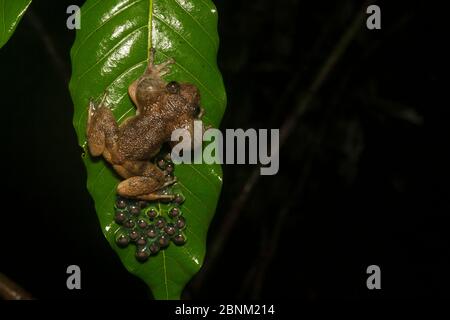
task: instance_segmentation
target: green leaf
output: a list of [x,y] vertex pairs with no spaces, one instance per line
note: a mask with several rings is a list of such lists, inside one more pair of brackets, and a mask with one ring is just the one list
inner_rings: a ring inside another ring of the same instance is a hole
[[30,4],[32,0],[0,0],[0,48],[2,48],[9,39],[15,30],[23,15]]
[[[81,146],[86,147],[85,133],[89,98],[93,97],[98,99],[108,90],[107,102],[119,122],[135,114],[135,108],[127,93],[128,86],[143,73],[147,63],[149,49],[151,45],[156,49],[156,64],[173,57],[177,61],[165,79],[193,83],[199,88],[201,95],[201,104],[206,113],[203,119],[206,125],[219,126],[226,104],[226,98],[222,78],[216,63],[219,40],[217,30],[217,12],[213,3],[209,0],[88,0],[81,9],[81,29],[77,30],[76,39],[71,52],[73,72],[70,84],[70,89],[74,105],[74,126]],[[207,231],[216,207],[221,188],[222,174],[221,165],[177,165],[175,171],[178,181],[176,186],[187,200],[180,206],[188,225],[185,231],[187,242],[184,246],[171,245],[144,263],[138,263],[134,255],[134,245],[123,249],[115,244],[115,234],[118,228],[113,219],[118,177],[103,159],[92,159],[86,151],[83,158],[88,174],[87,187],[94,200],[103,233],[128,270],[146,282],[156,299],[178,299],[185,285],[200,268],[204,260]]]

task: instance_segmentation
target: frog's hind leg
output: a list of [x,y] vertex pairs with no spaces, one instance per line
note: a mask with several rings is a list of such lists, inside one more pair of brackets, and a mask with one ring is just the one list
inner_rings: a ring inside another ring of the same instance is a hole
[[169,194],[161,194],[157,193],[157,191],[167,186],[176,182],[175,178],[161,185],[160,181],[152,177],[142,176],[136,176],[127,179],[118,184],[117,191],[118,195],[123,197],[135,199],[148,201],[161,200],[171,200],[176,196]]
[[121,164],[121,168],[130,176],[126,176],[127,179],[119,183],[117,189],[117,193],[121,196],[135,199],[151,201],[151,200],[168,199],[173,199],[174,195],[160,194],[158,191],[176,182],[176,178],[171,178],[165,175],[165,173],[154,164],[146,161],[125,161]]

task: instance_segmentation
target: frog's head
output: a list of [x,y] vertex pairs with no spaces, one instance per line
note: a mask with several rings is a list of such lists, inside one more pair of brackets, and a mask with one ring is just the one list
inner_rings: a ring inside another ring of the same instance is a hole
[[203,128],[202,118],[204,111],[200,104],[200,94],[198,88],[194,85],[187,83],[180,83],[173,81],[166,85],[167,94],[167,99],[164,105],[166,106],[166,114],[168,134],[172,134],[173,131],[177,129],[184,129],[189,133],[192,141],[198,136],[194,134],[194,130],[203,130],[198,128]]

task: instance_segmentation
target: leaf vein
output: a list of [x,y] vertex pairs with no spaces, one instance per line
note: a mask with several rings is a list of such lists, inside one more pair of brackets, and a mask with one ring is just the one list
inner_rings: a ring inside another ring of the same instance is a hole
[[86,8],[82,8],[85,10],[81,12],[84,14],[85,14],[98,5],[101,1],[102,0],[97,0],[97,1],[93,3],[90,7]]
[[3,34],[5,38],[7,38],[6,31],[6,22],[5,9],[5,5],[6,1],[4,0],[3,1],[2,9],[3,13],[2,11],[3,19]]
[[163,262],[164,278],[165,288],[167,301],[169,299],[168,284],[167,272],[166,263],[166,256],[164,251],[162,251],[163,258]]
[[[146,59],[142,61],[141,61],[129,68],[119,74],[116,78],[112,80],[105,90],[108,90],[112,85],[115,82],[120,78],[126,74],[131,71],[139,65],[143,63],[146,63],[147,60]],[[80,130],[81,121],[88,111],[87,107],[80,115],[77,122],[77,128],[79,132]],[[127,92],[121,96],[116,102],[117,103],[125,96],[127,95]],[[119,118],[118,123],[122,119],[124,115],[123,115]],[[131,110],[129,110],[125,113],[127,113]],[[130,108],[133,109],[134,107]]]
[[[214,94],[212,92],[206,85],[204,85],[202,81],[201,81],[196,77],[187,69],[182,65],[179,62],[175,61],[176,66],[177,65],[193,78],[196,82],[202,86],[211,96],[212,97],[218,102],[221,107],[222,110],[223,108],[220,99]],[[161,53],[167,58],[169,58],[168,55],[162,52]]]
[[187,207],[185,206],[184,205],[183,210],[184,210],[188,212],[190,217],[192,214],[192,216],[196,218],[194,219],[197,224],[201,224],[201,220],[194,214],[193,215],[193,211]]
[[214,47],[217,47],[217,43],[213,38],[210,33],[206,31],[206,30],[196,18],[185,8],[177,1],[179,0],[172,0],[188,15],[189,15],[192,20],[198,25],[211,41],[213,43]]
[[218,190],[219,188],[208,178],[198,169],[197,169],[195,165],[191,164],[193,165],[188,165],[188,167],[195,171],[200,176],[206,181],[207,181],[209,185],[210,185],[214,188]]
[[210,68],[214,70],[215,68],[214,66],[210,64],[210,63],[194,46],[182,35],[177,31],[162,18],[157,15],[154,14],[154,17],[159,21],[166,25],[169,30],[170,30],[176,35],[180,38],[190,47],[191,47],[198,56],[209,65]]
[[196,198],[198,202],[202,204],[202,205],[205,209],[209,209],[208,208],[204,203],[205,202],[202,202],[200,198],[195,194],[181,182],[179,180],[177,183],[188,192]]
[[106,206],[107,201],[115,191],[117,189],[115,188],[116,187],[112,188],[110,192],[107,195],[100,205],[99,207],[100,209],[104,209]]
[[200,1],[204,3],[206,7],[208,7],[209,10],[214,10],[214,7],[209,5],[210,4],[203,0]]
[[129,4],[123,8],[119,10],[113,15],[101,23],[96,29],[91,32],[83,39],[75,52],[73,53],[72,60],[76,57],[79,51],[84,44],[89,39],[99,30],[103,27],[110,21],[125,11],[132,7],[138,3],[143,1],[144,0],[139,0]]
[[103,167],[101,168],[91,184],[92,187],[94,187],[101,176],[103,172],[106,168],[106,164],[103,163]]
[[110,56],[113,51],[118,48],[121,44],[127,40],[137,32],[146,27],[145,25],[137,28],[125,36],[98,60],[90,67],[78,77],[76,81],[77,81],[75,86],[79,83],[82,78],[94,68],[102,61],[109,56]]

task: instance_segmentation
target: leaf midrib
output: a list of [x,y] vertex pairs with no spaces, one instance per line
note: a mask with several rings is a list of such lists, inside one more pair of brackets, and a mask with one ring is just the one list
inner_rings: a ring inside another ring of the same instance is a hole
[[[168,282],[167,274],[166,261],[166,256],[164,250],[160,251],[162,252],[163,268],[164,278],[164,282],[166,294],[167,301],[169,299]],[[160,202],[158,202],[158,207],[160,213],[162,210]],[[150,0],[151,2],[153,1],[151,0]]]
[[153,0],[149,0],[149,12],[148,17],[149,15],[148,22],[148,38],[147,49],[148,57],[149,57],[151,46],[152,48],[152,43],[153,19]]
[[[149,0],[149,8],[148,29],[148,40],[147,47],[148,59],[150,54],[150,50],[152,46],[152,42],[153,20],[153,0]],[[168,279],[167,274],[166,259],[166,255],[163,249],[162,252],[163,271],[164,275],[164,282],[166,297],[167,300],[169,300]],[[159,212],[161,212],[161,206],[160,202],[158,202]]]

